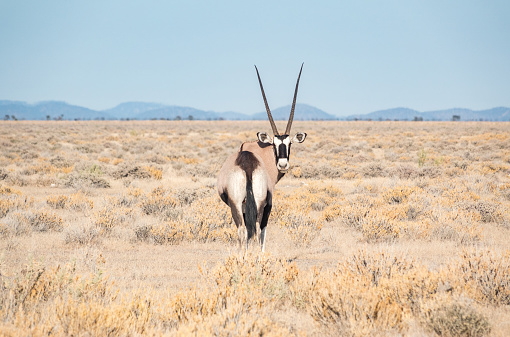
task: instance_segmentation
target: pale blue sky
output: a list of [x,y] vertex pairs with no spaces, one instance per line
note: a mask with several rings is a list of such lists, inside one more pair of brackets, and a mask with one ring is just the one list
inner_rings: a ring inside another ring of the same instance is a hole
[[143,101],[186,106],[207,110],[252,113],[265,111],[253,65],[258,66],[272,110],[291,103],[295,83],[301,63],[305,61],[298,100],[339,116],[397,107],[407,107],[423,111],[456,107],[479,109],[510,105],[510,1],[313,1],[205,1],[186,1],[48,0],[44,1],[0,0],[0,99],[29,101],[58,100],[95,109],[106,109],[127,101]]

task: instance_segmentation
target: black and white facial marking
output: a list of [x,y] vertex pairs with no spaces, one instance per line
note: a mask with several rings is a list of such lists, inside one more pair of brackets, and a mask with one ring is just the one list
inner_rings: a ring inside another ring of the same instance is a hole
[[279,135],[274,137],[273,142],[273,146],[275,153],[276,163],[277,167],[280,172],[286,172],[289,167],[289,163],[290,149],[291,141],[289,135]]
[[267,133],[263,132],[259,132],[257,135],[260,142],[270,144],[272,144],[274,150],[277,169],[282,173],[287,172],[290,166],[289,161],[291,144],[295,142],[298,143],[302,143],[306,137],[306,133],[299,132],[292,138],[288,135],[277,135],[272,139]]

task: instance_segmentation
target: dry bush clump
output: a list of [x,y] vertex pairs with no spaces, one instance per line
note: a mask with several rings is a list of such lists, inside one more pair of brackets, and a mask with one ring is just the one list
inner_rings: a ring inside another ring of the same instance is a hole
[[363,222],[375,208],[381,205],[381,201],[369,196],[362,196],[358,195],[354,200],[350,201],[346,204],[336,204],[326,209],[323,213],[324,219],[327,221],[332,221],[338,218],[340,218],[343,224],[356,229],[361,230],[363,227]]
[[379,241],[390,241],[399,238],[401,234],[401,230],[397,222],[384,216],[375,214],[362,219],[362,227],[361,232],[363,236],[366,240],[370,242]]
[[272,219],[278,226],[286,231],[295,245],[302,247],[309,247],[312,243],[320,234],[323,224],[324,219],[318,212],[327,211],[329,205],[334,204],[344,199],[342,190],[333,184],[313,182],[296,189],[293,193],[282,195],[278,190],[275,194],[274,200],[279,200],[274,203],[270,220]]
[[285,229],[293,242],[300,247],[310,247],[313,241],[318,237],[319,237],[322,225],[319,221],[306,214],[295,212],[297,213],[285,213],[281,216],[279,218],[277,223],[280,227]]
[[481,250],[467,251],[462,252],[459,260],[451,271],[460,279],[456,281],[464,284],[468,287],[474,299],[483,303],[498,305],[510,305],[510,251],[507,251],[502,254],[498,254],[486,249]]
[[364,177],[372,177],[370,178],[377,177],[383,177],[387,176],[387,173],[383,166],[379,163],[370,163],[361,167],[360,172],[360,174]]
[[479,337],[488,336],[491,331],[490,323],[487,317],[480,312],[471,302],[464,298],[455,298],[453,299],[448,296],[443,296],[430,301],[424,305],[421,321],[423,325],[431,331],[440,336],[451,337]]
[[272,200],[279,200],[273,203],[273,215],[277,218],[281,215],[298,210],[307,214],[313,213],[315,211],[322,211],[329,205],[344,199],[341,189],[331,184],[314,182],[298,188],[291,193],[286,193],[284,194],[277,190]]
[[31,207],[32,207],[34,203],[34,199],[23,194],[19,191],[11,188],[7,186],[0,186],[0,219],[6,216],[10,212],[21,210],[26,210]]
[[76,211],[87,211],[93,209],[94,205],[93,201],[85,196],[82,192],[78,192],[70,195],[51,195],[47,197],[46,201],[48,205],[55,209],[66,209]]
[[2,287],[7,291],[2,291],[0,295],[0,315],[2,319],[2,334],[6,336],[28,335],[52,335],[61,336],[90,334],[97,335],[111,334],[118,335],[135,332],[133,320],[137,321],[137,316],[129,310],[127,315],[124,306],[117,305],[111,306],[117,298],[117,292],[112,290],[112,284],[104,277],[99,274],[87,276],[78,275],[73,265],[59,266],[47,269],[43,266],[37,264],[24,267],[12,280],[2,281]]
[[64,231],[64,240],[65,244],[71,245],[76,244],[74,245],[84,246],[88,245],[97,244],[101,242],[102,234],[101,228],[92,224],[86,224],[79,226],[81,225],[69,226]]
[[[230,211],[226,208],[222,207],[220,199],[213,196],[197,199],[187,205],[179,206],[180,214],[172,219],[165,217],[165,221],[155,224],[139,226],[136,230],[135,235],[137,240],[152,242],[158,244],[177,244],[183,241],[212,242],[216,241],[227,242],[234,242],[237,238],[237,231],[231,218]],[[174,202],[172,207],[176,207]]]
[[496,223],[500,224],[506,221],[506,213],[500,205],[500,203],[484,201],[479,201],[467,205],[465,210],[474,210],[479,213],[480,221],[484,223]]
[[167,217],[167,214],[176,208],[178,200],[173,196],[172,190],[166,190],[162,187],[158,187],[149,194],[142,196],[139,204],[141,209],[144,214],[149,215],[157,215]]
[[27,235],[33,232],[61,232],[64,228],[64,221],[58,214],[44,209],[40,209],[36,211],[29,210],[25,211],[19,211],[11,213],[6,217],[0,225],[3,237],[12,235],[14,236]]
[[108,204],[101,209],[95,212],[93,218],[93,224],[99,229],[101,233],[106,235],[111,234],[114,229],[124,226],[128,223],[132,222],[134,217],[136,216],[135,210],[131,208],[123,207],[117,207],[113,208]]
[[[149,166],[146,167],[138,166],[129,167],[124,165],[112,174],[115,179],[129,178],[134,179],[148,179],[152,177],[154,173],[151,173],[151,170],[158,170],[154,168]],[[160,169],[156,175],[161,179],[161,173]]]
[[381,195],[384,201],[390,204],[399,204],[407,201],[409,197],[412,193],[420,193],[420,189],[415,187],[415,188],[409,186],[403,185],[404,186],[399,186],[385,190]]
[[318,276],[311,293],[308,306],[311,314],[316,320],[342,334],[361,336],[373,334],[383,331],[403,332],[407,327],[410,317],[420,312],[420,302],[437,294],[439,274],[430,271],[419,263],[396,256],[389,256],[385,254],[372,255],[359,251],[359,255],[340,264],[334,272],[322,273]]
[[75,173],[64,176],[61,180],[60,185],[70,188],[80,189],[89,187],[92,188],[110,188],[111,186],[110,182],[102,176],[94,173],[83,172],[81,173]]

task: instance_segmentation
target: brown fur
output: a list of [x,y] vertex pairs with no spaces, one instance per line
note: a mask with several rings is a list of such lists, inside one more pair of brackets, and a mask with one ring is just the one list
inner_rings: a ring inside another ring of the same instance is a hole
[[251,180],[252,178],[253,171],[259,166],[259,163],[257,159],[252,152],[246,151],[241,151],[238,155],[235,162],[235,165],[239,166],[243,171],[245,171],[248,179]]

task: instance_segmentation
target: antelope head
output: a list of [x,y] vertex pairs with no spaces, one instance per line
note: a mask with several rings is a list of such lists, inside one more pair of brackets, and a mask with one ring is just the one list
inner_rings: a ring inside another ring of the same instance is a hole
[[268,116],[273,132],[273,137],[269,136],[266,132],[258,132],[257,135],[258,139],[261,143],[270,144],[273,146],[276,164],[277,169],[282,173],[287,172],[290,166],[289,164],[290,148],[292,143],[302,143],[308,134],[301,132],[297,132],[291,139],[290,132],[293,120],[300,77],[301,75],[303,64],[302,64],[297,81],[292,105],[290,115],[285,132],[284,134],[280,134],[272,117],[257,67],[255,66],[263,98]]

